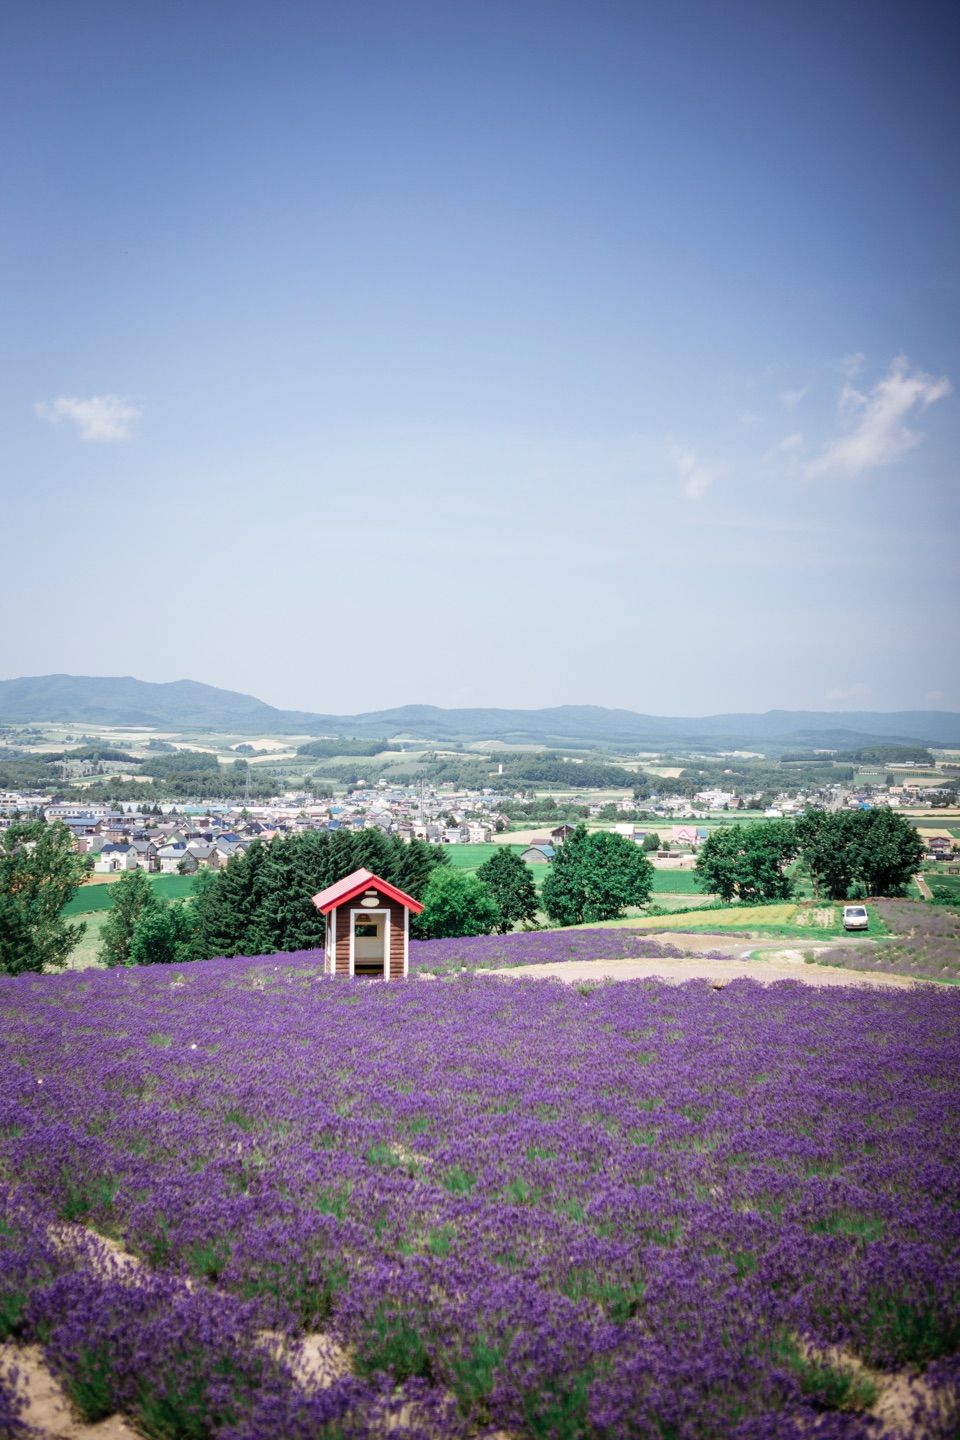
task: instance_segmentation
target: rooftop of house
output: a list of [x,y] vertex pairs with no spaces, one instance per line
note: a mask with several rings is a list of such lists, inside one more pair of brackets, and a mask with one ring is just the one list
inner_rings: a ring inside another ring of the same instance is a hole
[[394,900],[415,914],[421,914],[423,905],[412,897],[367,869],[360,868],[311,897],[314,904],[324,915],[369,890],[374,890]]

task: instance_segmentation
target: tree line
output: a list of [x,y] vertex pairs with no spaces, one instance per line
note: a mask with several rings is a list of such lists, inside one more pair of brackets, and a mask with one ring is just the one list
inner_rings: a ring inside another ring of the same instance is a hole
[[795,890],[796,870],[809,876],[815,897],[836,900],[864,898],[870,895],[901,896],[923,860],[923,845],[915,826],[887,806],[863,810],[829,812],[810,808],[799,819],[729,825],[712,831],[698,853],[695,871],[702,888],[726,902],[772,903],[790,899]]
[[621,836],[606,832],[588,833],[581,824],[562,847],[547,876],[539,902],[531,872],[516,852],[504,846],[471,875],[450,865],[445,849],[418,841],[409,844],[374,831],[351,833],[304,832],[295,836],[253,843],[244,855],[235,855],[219,873],[200,872],[191,901],[163,901],[140,871],[121,876],[114,888],[114,903],[102,935],[100,960],[108,966],[178,962],[221,956],[261,954],[317,948],[324,944],[325,920],[311,903],[312,894],[359,868],[367,868],[422,901],[425,909],[410,925],[414,939],[469,936],[536,927],[541,903],[553,924],[568,925],[619,917],[627,906],[645,905],[652,887],[653,868],[640,848]]
[[319,947],[324,943],[325,920],[312,903],[313,894],[360,868],[366,868],[420,900],[433,870],[448,863],[445,851],[418,839],[408,843],[375,830],[330,832],[307,830],[266,843],[254,841],[244,854],[236,854],[217,872],[203,872],[191,901],[194,930],[192,944],[195,958],[269,953]]
[[[376,831],[305,831],[265,843],[258,840],[216,872],[200,871],[190,901],[167,901],[159,897],[143,871],[127,872],[112,887],[112,907],[102,932],[99,960],[108,965],[167,963],[318,948],[325,942],[325,920],[311,903],[313,894],[362,867],[379,875],[425,904],[411,931],[419,939],[476,935],[538,925],[541,907],[554,925],[567,926],[619,918],[627,908],[648,903],[655,873],[642,848],[615,832],[590,832],[580,823],[561,847],[547,873],[539,900],[530,870],[515,851],[503,847],[472,875],[452,867],[446,849],[417,840],[407,843]],[[800,819],[726,825],[711,832],[697,856],[695,872],[701,888],[727,902],[766,903],[790,899],[799,873],[809,875],[816,898],[843,899],[902,894],[922,860],[923,847],[915,827],[888,807],[831,813],[810,809]],[[75,854],[67,827],[40,821],[13,824],[0,835],[0,971],[13,974],[62,967],[86,928],[63,917],[63,908],[89,872],[89,858]]]

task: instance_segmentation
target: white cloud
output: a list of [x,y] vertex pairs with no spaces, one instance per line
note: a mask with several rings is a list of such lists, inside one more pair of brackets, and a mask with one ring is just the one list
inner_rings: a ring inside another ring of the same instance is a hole
[[829,444],[821,455],[805,468],[810,478],[826,475],[858,475],[896,460],[920,442],[921,435],[904,423],[912,411],[925,409],[951,392],[952,386],[947,377],[935,377],[920,371],[911,371],[904,355],[895,358],[886,377],[865,392],[856,389],[848,378],[854,373],[846,363],[847,379],[841,390],[839,408],[847,423],[847,431]]
[[855,352],[842,357],[838,367],[848,380],[853,378],[862,371],[866,358],[863,352]]
[[925,699],[928,702],[934,703],[943,701],[944,695],[942,691],[937,689],[926,692]]
[[866,698],[870,693],[869,687],[862,682],[857,682],[847,687],[836,687],[827,691],[826,700],[841,702]]
[[781,402],[786,408],[793,409],[802,401],[809,391],[810,385],[806,385],[795,389],[787,389],[780,392],[778,397]]
[[82,441],[111,442],[130,438],[136,423],[142,415],[142,407],[129,399],[110,394],[86,398],[61,396],[50,402],[38,402],[34,407],[36,416],[56,426],[67,420],[74,424]]
[[779,456],[788,456],[795,455],[803,448],[804,442],[802,433],[794,432],[784,437],[766,453],[763,458],[767,462],[775,459]]
[[683,493],[690,499],[700,499],[717,479],[724,473],[721,467],[705,465],[691,448],[679,446],[670,440],[667,448],[669,457],[683,483]]

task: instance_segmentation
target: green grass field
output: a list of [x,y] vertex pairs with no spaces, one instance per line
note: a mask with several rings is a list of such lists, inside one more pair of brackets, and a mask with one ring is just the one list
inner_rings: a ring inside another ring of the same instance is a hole
[[[484,863],[499,851],[509,849],[520,855],[527,846],[520,844],[505,845],[491,843],[479,844],[449,845],[444,848],[450,864],[458,869],[473,873]],[[653,893],[669,893],[683,895],[697,895],[702,893],[696,884],[693,870],[664,870],[656,869],[654,873]],[[542,880],[549,871],[549,865],[530,865],[536,879]]]
[[519,844],[506,846],[492,843],[486,844],[460,844],[445,846],[444,851],[452,867],[472,873],[499,851],[505,849],[510,849],[519,855],[526,847]]
[[67,969],[85,969],[98,963],[97,954],[102,929],[108,917],[108,910],[99,910],[80,915],[86,926],[86,931],[68,957]]
[[[113,901],[112,891],[116,881],[98,883],[83,886],[65,906],[63,914],[69,917],[107,911],[111,908]],[[186,899],[192,894],[195,876],[151,875],[148,879],[157,897],[165,899]]]
[[942,872],[927,872],[925,877],[935,900],[948,903],[952,906],[960,905],[960,876],[952,875]]
[[[645,930],[712,931],[742,930],[752,935],[790,938],[796,945],[808,940],[831,938],[857,939],[842,928],[842,902],[826,902],[820,905],[788,903],[767,905],[736,905],[690,911],[677,915],[650,916],[607,922],[611,925]],[[869,930],[865,933],[869,938],[888,934],[888,928],[873,907],[868,905]]]
[[704,893],[697,884],[694,870],[660,869],[654,869],[653,894],[663,894],[700,895]]
[[[82,919],[86,926],[85,933],[68,958],[68,969],[82,969],[96,964],[101,932],[108,917],[112,902],[114,882],[93,884],[82,887],[64,909],[62,914],[69,919]],[[148,877],[155,894],[167,900],[187,898],[192,892],[194,876],[157,875]]]
[[[668,913],[678,911],[702,908],[714,904],[716,899],[714,895],[694,893],[660,892],[655,891],[652,895],[650,904]],[[643,915],[645,911],[638,909],[628,909],[627,914]]]

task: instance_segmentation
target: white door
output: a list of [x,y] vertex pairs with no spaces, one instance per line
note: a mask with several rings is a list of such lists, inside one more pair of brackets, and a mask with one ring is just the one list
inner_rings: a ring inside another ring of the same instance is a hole
[[387,957],[389,952],[389,924],[387,911],[351,910],[351,930],[352,972],[357,975],[388,977]]

